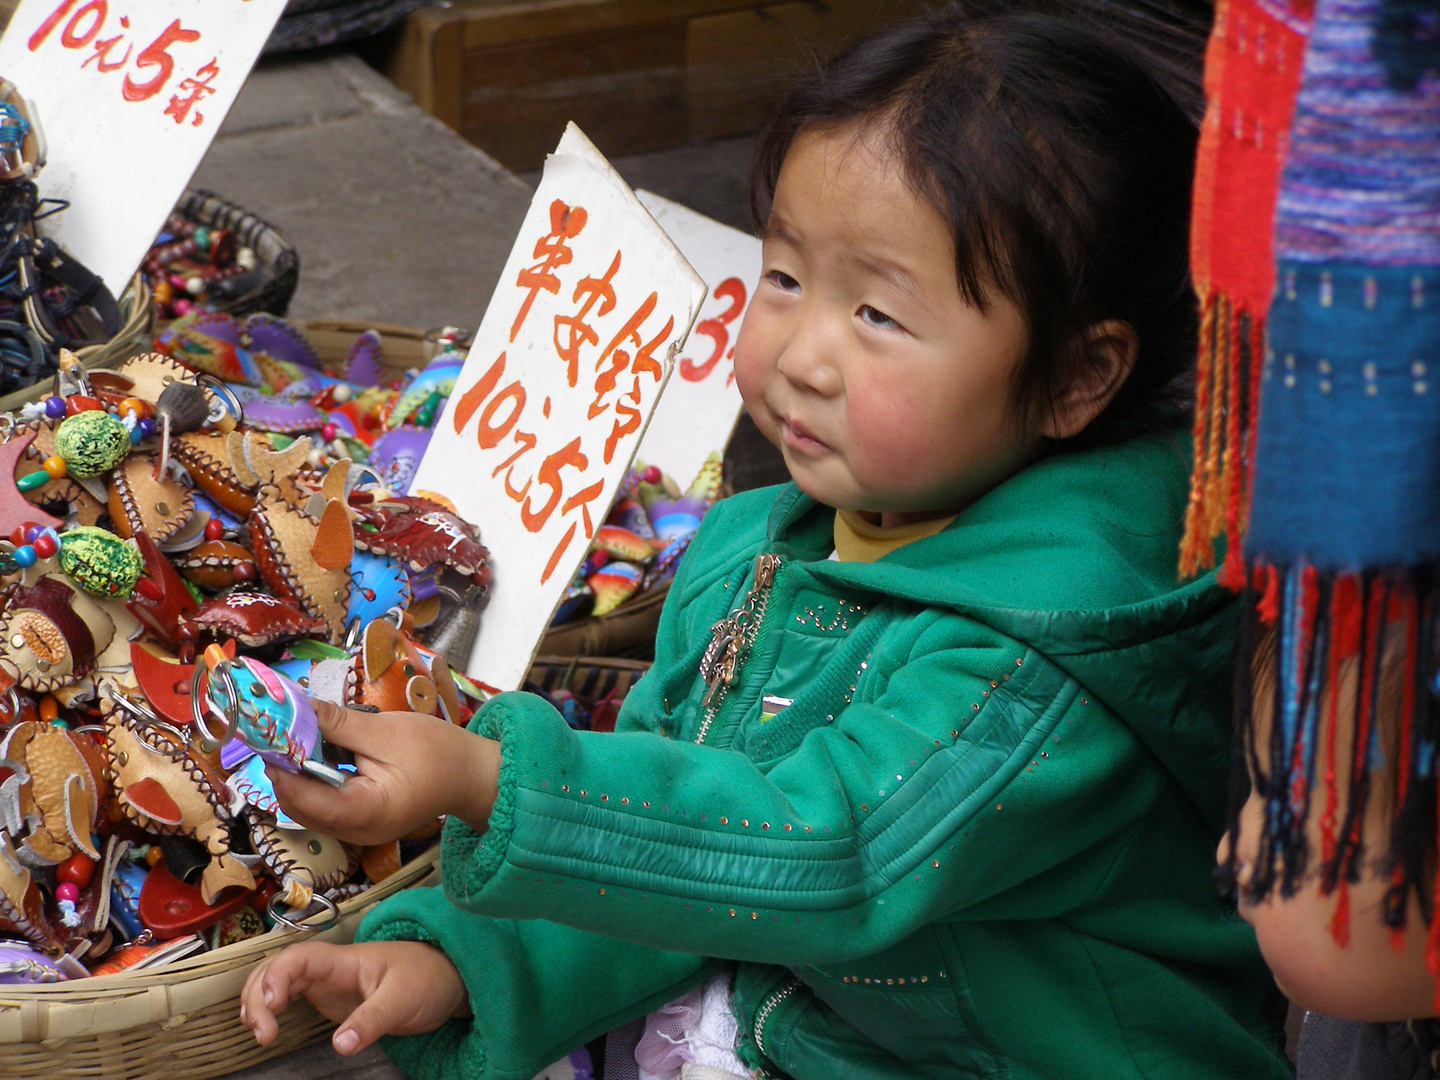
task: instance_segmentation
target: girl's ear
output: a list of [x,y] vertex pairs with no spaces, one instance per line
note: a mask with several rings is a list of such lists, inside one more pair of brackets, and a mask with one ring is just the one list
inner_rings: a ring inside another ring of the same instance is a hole
[[1075,365],[1075,372],[1070,383],[1055,399],[1052,407],[1042,419],[1041,431],[1046,438],[1057,440],[1073,437],[1085,429],[1109,404],[1132,371],[1138,355],[1139,339],[1134,327],[1123,320],[1111,319],[1094,324],[1084,330],[1075,344],[1084,356]]

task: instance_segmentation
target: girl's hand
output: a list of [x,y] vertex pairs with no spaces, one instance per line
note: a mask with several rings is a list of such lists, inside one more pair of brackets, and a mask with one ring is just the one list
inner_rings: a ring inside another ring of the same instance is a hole
[[484,831],[495,797],[499,766],[499,745],[438,718],[407,712],[371,713],[345,709],[330,703],[311,699],[324,740],[353,751],[357,771],[339,790],[315,779],[273,768],[266,768],[284,811],[305,827],[359,846],[388,843],[429,824],[442,815],[456,815],[476,832]]
[[331,1039],[337,1052],[349,1056],[367,1047],[382,1035],[411,1035],[434,1030],[450,1019],[470,1014],[466,989],[457,970],[441,950],[420,942],[396,941],[340,946],[312,941],[291,946],[253,970],[242,991],[240,1017],[252,1030],[259,1045],[269,1045],[278,1033],[277,1017],[296,996],[303,996],[326,1018],[340,1025]]

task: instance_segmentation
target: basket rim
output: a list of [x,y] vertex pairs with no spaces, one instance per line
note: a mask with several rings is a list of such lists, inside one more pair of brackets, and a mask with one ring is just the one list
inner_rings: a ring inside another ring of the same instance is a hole
[[147,991],[149,987],[204,979],[252,962],[267,954],[296,942],[333,929],[391,895],[415,884],[426,876],[439,859],[440,847],[438,843],[380,883],[338,905],[340,918],[311,932],[278,927],[264,934],[155,968],[121,972],[60,983],[0,986],[0,1010],[26,1007],[27,1003],[56,999],[70,1004],[90,998],[100,1001]]

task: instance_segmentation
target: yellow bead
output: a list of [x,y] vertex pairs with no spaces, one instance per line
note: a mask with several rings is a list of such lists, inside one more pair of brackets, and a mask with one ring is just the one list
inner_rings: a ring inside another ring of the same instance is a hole
[[58,479],[67,475],[68,467],[64,458],[58,455],[52,455],[44,460],[42,466],[46,473],[53,479]]
[[145,418],[150,412],[149,404],[140,399],[131,397],[122,400],[118,407],[118,413],[122,418],[129,412],[133,411],[138,418]]
[[154,868],[161,860],[163,854],[157,843],[150,847],[145,856],[145,861],[150,868]]
[[59,711],[58,701],[54,696],[47,694],[40,699],[38,706],[38,711],[40,719],[45,722],[53,721],[58,717]]

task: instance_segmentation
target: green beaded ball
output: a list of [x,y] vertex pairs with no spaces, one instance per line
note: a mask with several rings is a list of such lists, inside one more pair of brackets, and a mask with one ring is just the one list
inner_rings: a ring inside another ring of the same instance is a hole
[[92,526],[78,526],[62,533],[59,560],[61,570],[85,591],[104,597],[129,597],[143,570],[143,560],[137,549],[108,530]]
[[68,417],[59,426],[55,434],[55,450],[65,461],[70,475],[79,478],[95,477],[107,472],[124,460],[131,448],[128,430],[121,421],[109,413],[99,410],[88,410]]

